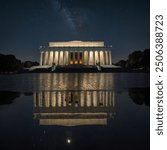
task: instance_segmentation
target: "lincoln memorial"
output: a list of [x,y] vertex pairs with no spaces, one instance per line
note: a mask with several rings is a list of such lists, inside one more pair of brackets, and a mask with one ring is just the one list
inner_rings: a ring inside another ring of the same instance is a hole
[[40,49],[40,66],[51,65],[58,65],[62,66],[69,65],[96,65],[97,63],[101,65],[112,65],[112,60],[111,47],[113,46],[107,46],[101,41],[96,42],[94,41],[86,41],[88,42],[82,41],[68,41],[66,42],[50,42],[46,45],[48,46],[41,46]]

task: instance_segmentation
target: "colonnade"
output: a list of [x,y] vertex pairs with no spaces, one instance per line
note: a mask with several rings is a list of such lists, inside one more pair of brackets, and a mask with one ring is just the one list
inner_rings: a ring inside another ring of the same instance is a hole
[[90,51],[84,50],[86,51],[63,51],[59,50],[61,51],[41,51],[40,58],[40,65],[53,65],[51,64],[60,65],[78,64],[89,65],[96,65],[96,63],[100,63],[102,65],[112,65],[112,56],[111,51],[107,50],[101,50],[95,51],[97,50]]
[[93,90],[75,91],[61,90],[63,91],[56,91],[52,92],[48,91],[42,92],[35,92],[34,95],[34,108],[48,108],[53,107],[57,108],[70,107],[75,107],[86,108],[91,107],[95,108],[100,107],[114,107],[115,105],[115,93],[112,91],[107,91],[103,90],[97,91]]

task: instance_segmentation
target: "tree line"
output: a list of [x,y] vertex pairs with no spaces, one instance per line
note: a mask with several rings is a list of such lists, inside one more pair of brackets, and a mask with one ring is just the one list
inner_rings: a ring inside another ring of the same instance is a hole
[[0,73],[6,73],[13,72],[17,72],[23,69],[24,68],[29,68],[33,66],[37,66],[40,64],[37,62],[27,61],[23,62],[15,57],[14,55],[8,55],[0,54]]
[[149,71],[150,69],[150,49],[146,49],[143,51],[135,51],[128,55],[128,59],[126,60],[121,60],[116,63],[115,64],[115,65],[120,66],[123,68],[135,70],[140,70]]

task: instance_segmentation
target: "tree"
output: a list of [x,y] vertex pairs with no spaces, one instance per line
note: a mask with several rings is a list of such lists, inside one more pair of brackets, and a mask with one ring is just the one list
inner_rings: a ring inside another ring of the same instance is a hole
[[0,54],[0,72],[14,72],[20,69],[21,69],[21,60],[17,59],[16,58],[14,55],[6,55]]

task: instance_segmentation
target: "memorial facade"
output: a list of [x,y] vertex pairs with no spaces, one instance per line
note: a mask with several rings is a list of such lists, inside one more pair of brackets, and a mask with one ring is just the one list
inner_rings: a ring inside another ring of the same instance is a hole
[[49,65],[62,65],[60,66],[69,65],[94,65],[98,64],[105,65],[112,65],[112,61],[111,46],[106,46],[103,41],[96,42],[74,41],[70,41],[66,42],[49,42],[47,46],[41,46],[40,49],[40,66]]

